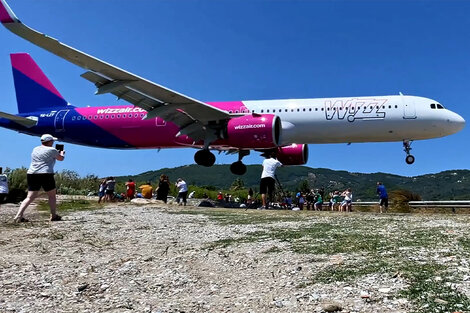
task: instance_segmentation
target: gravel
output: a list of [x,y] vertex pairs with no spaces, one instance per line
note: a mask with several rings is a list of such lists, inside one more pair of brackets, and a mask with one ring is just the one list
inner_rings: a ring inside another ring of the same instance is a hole
[[[378,222],[380,226],[370,228],[385,236],[397,229],[392,225],[400,225],[401,229],[416,230],[434,228],[449,232],[453,235],[466,236],[470,228],[467,216],[382,215],[365,213],[341,214],[326,212],[281,212],[299,216],[296,220],[238,224],[224,223],[210,216],[214,212],[248,216],[264,214],[275,216],[273,211],[187,208],[160,204],[114,204],[98,210],[64,212],[63,222],[47,222],[47,216],[32,207],[26,212],[32,223],[14,224],[12,219],[18,206],[0,205],[0,312],[337,312],[409,312],[416,309],[416,304],[399,292],[409,287],[409,281],[400,273],[372,272],[350,279],[328,282],[312,279],[333,266],[354,266],[363,260],[367,263],[370,257],[366,252],[324,254],[298,253],[293,250],[290,242],[273,238],[214,245],[225,239],[235,240],[271,229],[293,229],[307,227],[314,223],[344,223],[346,228],[349,219]],[[405,249],[403,253],[414,262],[430,261],[449,265],[449,271],[459,277],[454,285],[463,295],[470,296],[470,272],[465,257],[457,255],[452,248],[440,246],[433,248],[418,246]],[[432,305],[446,305],[442,299]],[[187,214],[196,211],[203,214]],[[470,308],[462,307],[462,313]],[[387,230],[384,223],[393,229]]]

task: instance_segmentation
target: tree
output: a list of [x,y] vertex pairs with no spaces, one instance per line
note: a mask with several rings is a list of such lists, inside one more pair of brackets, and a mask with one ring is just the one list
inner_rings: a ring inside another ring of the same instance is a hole
[[298,186],[298,190],[303,193],[307,193],[310,192],[310,185],[308,180],[306,179],[305,179],[301,181]]
[[230,189],[234,191],[240,190],[244,189],[244,183],[242,179],[241,178],[237,178],[232,184]]

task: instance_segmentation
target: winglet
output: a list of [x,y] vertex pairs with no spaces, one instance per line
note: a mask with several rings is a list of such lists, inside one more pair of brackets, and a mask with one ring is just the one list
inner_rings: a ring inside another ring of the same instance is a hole
[[15,23],[19,22],[18,18],[15,15],[8,5],[5,0],[0,0],[0,21],[2,24]]

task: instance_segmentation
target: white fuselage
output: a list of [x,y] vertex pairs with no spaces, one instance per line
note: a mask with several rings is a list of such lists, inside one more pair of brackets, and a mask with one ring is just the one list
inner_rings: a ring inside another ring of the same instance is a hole
[[242,101],[250,111],[261,114],[274,114],[280,117],[282,122],[282,131],[281,144],[300,143],[332,143],[355,142],[377,142],[411,140],[427,139],[445,136],[455,133],[462,129],[465,124],[464,118],[455,113],[442,107],[438,102],[431,99],[421,97],[400,95],[398,96],[375,96],[369,97],[335,98],[250,101]]

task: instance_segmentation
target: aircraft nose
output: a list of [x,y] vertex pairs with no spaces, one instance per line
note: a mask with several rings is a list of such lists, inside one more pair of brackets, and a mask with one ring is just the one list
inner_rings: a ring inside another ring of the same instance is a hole
[[464,119],[458,114],[453,112],[449,112],[451,113],[447,120],[447,121],[451,126],[454,134],[460,131],[464,128],[466,123]]

